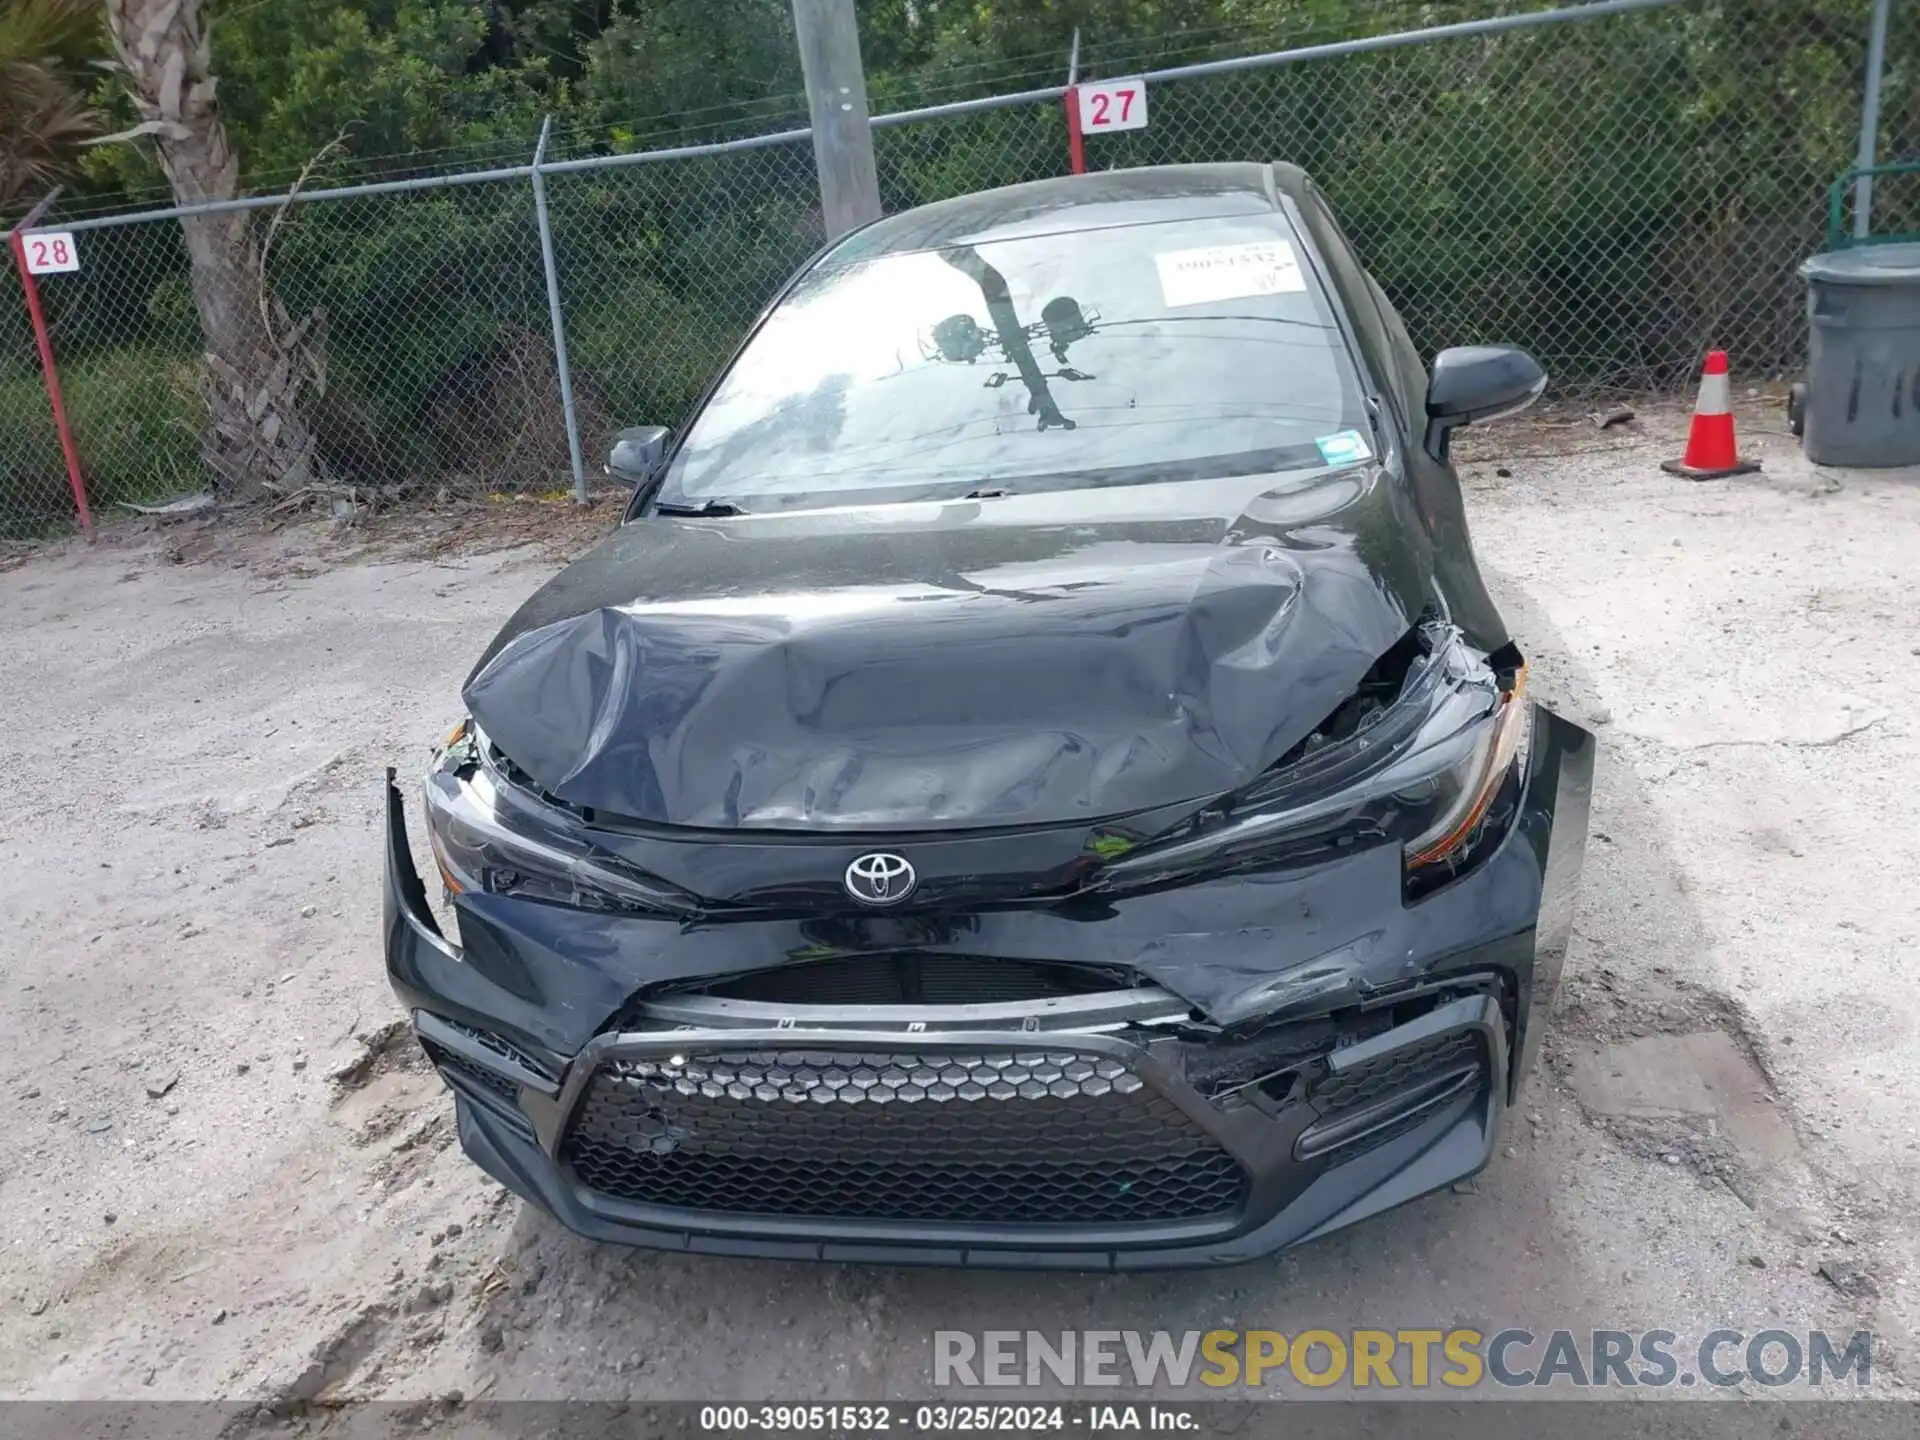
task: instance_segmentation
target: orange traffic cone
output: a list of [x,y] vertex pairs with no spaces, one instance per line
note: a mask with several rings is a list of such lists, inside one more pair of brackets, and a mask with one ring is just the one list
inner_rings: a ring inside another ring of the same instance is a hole
[[1685,452],[1679,460],[1662,462],[1661,468],[1670,473],[1697,480],[1722,478],[1760,470],[1760,463],[1739,457],[1731,408],[1728,359],[1725,351],[1713,350],[1706,355],[1703,373]]

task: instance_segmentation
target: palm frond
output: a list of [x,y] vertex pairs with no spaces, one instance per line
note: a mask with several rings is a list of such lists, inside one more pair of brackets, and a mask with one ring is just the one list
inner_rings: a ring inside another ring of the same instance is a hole
[[104,119],[62,75],[40,65],[0,61],[0,213],[6,212],[74,172],[83,146],[102,131]]
[[0,66],[22,63],[41,64],[49,68],[79,70],[106,53],[107,43],[101,6],[94,0],[0,0]]

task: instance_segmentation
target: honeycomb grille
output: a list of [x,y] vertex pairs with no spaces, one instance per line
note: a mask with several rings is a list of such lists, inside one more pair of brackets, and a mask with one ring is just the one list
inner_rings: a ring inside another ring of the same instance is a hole
[[793,1051],[714,1054],[608,1063],[590,1081],[562,1155],[588,1187],[620,1200],[709,1211],[802,1217],[986,1224],[1121,1224],[1195,1219],[1232,1213],[1241,1202],[1245,1178],[1237,1163],[1179,1110],[1118,1061],[1074,1053],[1027,1052],[957,1055]]

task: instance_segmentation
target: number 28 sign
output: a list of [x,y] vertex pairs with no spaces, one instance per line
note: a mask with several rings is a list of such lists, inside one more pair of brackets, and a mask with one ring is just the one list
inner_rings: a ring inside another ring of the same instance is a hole
[[1143,128],[1148,124],[1146,86],[1143,79],[1133,78],[1082,84],[1077,87],[1080,128],[1084,135]]
[[31,232],[21,237],[29,273],[38,274],[79,271],[80,266],[74,238],[70,232]]

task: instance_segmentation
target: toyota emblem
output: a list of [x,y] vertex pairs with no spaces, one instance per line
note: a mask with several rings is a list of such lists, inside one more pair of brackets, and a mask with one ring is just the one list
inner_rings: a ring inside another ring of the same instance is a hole
[[917,882],[916,870],[904,856],[886,852],[873,852],[856,857],[847,867],[844,877],[845,889],[855,899],[867,905],[884,906],[903,902],[913,891]]

